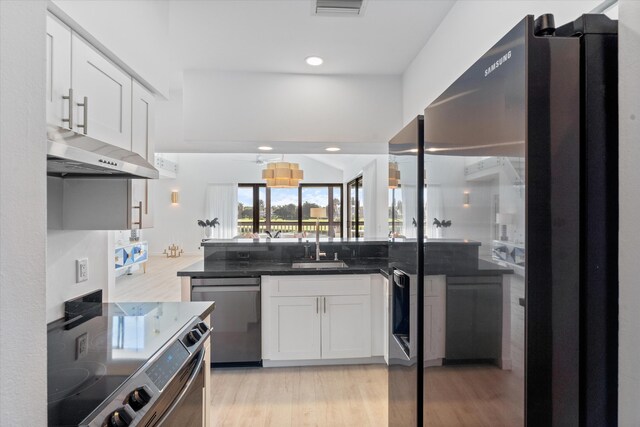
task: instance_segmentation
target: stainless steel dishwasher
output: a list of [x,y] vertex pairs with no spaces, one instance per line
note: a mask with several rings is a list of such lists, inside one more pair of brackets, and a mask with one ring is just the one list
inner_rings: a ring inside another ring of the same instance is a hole
[[211,318],[211,325],[213,329],[211,346],[212,362],[213,366],[261,366],[262,362],[261,345],[261,311],[260,278],[207,278],[197,279],[193,278],[191,282],[191,293],[192,301],[215,301],[216,305]]

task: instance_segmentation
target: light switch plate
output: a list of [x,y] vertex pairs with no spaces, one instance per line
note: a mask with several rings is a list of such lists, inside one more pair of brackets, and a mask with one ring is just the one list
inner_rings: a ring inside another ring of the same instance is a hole
[[78,283],[83,282],[88,280],[88,260],[87,258],[84,258],[76,260],[76,283]]

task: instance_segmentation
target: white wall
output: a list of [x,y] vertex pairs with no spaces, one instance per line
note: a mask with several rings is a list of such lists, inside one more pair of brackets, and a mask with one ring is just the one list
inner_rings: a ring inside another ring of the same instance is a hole
[[[154,229],[144,230],[145,238],[149,243],[150,254],[159,254],[173,242],[184,248],[185,253],[197,254],[199,245],[203,236],[203,231],[195,222],[206,217],[206,188],[209,183],[262,183],[261,172],[264,167],[255,163],[256,154],[227,154],[181,153],[177,155],[178,170],[177,179],[162,179],[156,182],[153,190],[155,199],[154,222]],[[297,162],[304,171],[304,183],[314,183],[343,182],[343,175],[341,170],[302,155],[286,155],[284,161]],[[170,203],[171,190],[179,190],[179,205],[175,206]],[[266,158],[279,157],[262,154]]]
[[192,71],[184,73],[184,136],[187,141],[266,141],[385,143],[398,131],[401,125],[401,80],[399,76],[362,76],[231,72]]
[[623,427],[640,425],[640,334],[638,330],[640,323],[640,265],[638,261],[638,248],[640,248],[640,236],[638,219],[640,208],[640,79],[640,2],[629,0],[621,0],[619,11],[619,70],[620,174],[620,215],[619,272],[620,276],[619,335],[619,425]]
[[46,3],[42,1],[0,1],[0,279],[0,425],[6,426],[46,425],[47,417],[45,289],[46,196],[45,168],[46,146],[44,142],[45,122],[45,29]]
[[155,119],[155,148],[156,152],[164,152],[169,151],[186,152],[183,130],[183,94],[182,90],[171,90],[167,100],[159,100],[156,102]]
[[[64,316],[63,302],[76,297],[99,289],[103,289],[103,300],[108,302],[109,283],[114,280],[113,271],[113,256],[109,256],[109,248],[113,246],[113,239],[108,231],[77,231],[47,230],[47,322],[51,322]],[[76,269],[75,260],[88,257],[89,275],[88,281],[76,283]]]
[[[64,313],[63,302],[98,289],[103,289],[103,300],[108,302],[108,291],[113,287],[115,278],[113,267],[114,234],[107,231],[76,231],[62,230],[62,205],[63,195],[62,188],[63,178],[47,177],[47,220],[48,224],[47,237],[47,302],[46,307],[47,323],[63,317]],[[89,274],[89,280],[76,284],[76,259],[88,258]]]
[[169,92],[169,58],[168,54],[169,38],[169,1],[130,0],[88,1],[66,0],[53,0],[53,10],[62,11],[96,39],[101,45],[120,59],[162,96],[166,97]]
[[566,23],[589,11],[601,1],[537,1],[457,1],[439,27],[403,74],[403,123],[407,123],[418,114],[422,114],[425,108],[505,34],[528,14],[539,15],[545,13],[554,13],[556,25]]
[[[361,154],[356,156],[340,155],[335,161],[331,155],[316,155],[315,158],[323,158],[333,162],[343,169],[345,184],[362,174],[364,186],[363,190],[365,225],[365,238],[387,238],[388,231],[388,155],[375,154]],[[345,210],[343,226],[346,234],[348,217]],[[345,185],[345,209],[348,209],[347,191]],[[374,182],[373,186],[369,187],[370,181]]]

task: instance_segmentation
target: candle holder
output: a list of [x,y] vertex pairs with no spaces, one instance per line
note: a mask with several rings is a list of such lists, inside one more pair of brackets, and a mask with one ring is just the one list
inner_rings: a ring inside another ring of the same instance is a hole
[[164,254],[169,258],[175,258],[180,257],[182,253],[184,253],[183,249],[181,249],[178,245],[174,244],[171,244],[168,248],[163,251],[163,255]]

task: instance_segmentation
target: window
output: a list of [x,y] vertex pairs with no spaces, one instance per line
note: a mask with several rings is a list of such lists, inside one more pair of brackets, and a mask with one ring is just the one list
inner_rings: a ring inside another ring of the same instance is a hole
[[266,186],[258,184],[242,184],[238,186],[238,225],[237,234],[241,235],[260,231],[264,232],[264,228],[266,219],[266,213],[265,209],[266,203]]
[[267,190],[270,194],[270,200],[268,204],[268,209],[270,215],[267,221],[265,230],[273,233],[279,231],[282,233],[292,233],[299,232],[299,199],[299,188],[272,188]]
[[360,176],[349,182],[347,187],[348,193],[349,206],[347,222],[347,232],[350,237],[364,237],[365,218],[364,217],[363,201],[364,197],[363,192],[363,180],[362,176]]
[[310,209],[316,207],[323,207],[327,209],[327,217],[319,220],[320,235],[327,237],[342,237],[342,184],[303,184],[297,188],[266,188],[264,184],[238,184],[238,235],[245,235],[251,233],[264,233],[268,231],[273,234],[279,231],[283,234],[290,234],[304,232],[315,233],[315,218],[310,218]]
[[389,210],[389,237],[396,237],[402,234],[403,226],[403,215],[402,192],[399,186],[396,188],[389,189],[389,194],[388,199],[390,203]]
[[332,185],[320,185],[308,184],[300,187],[301,197],[301,210],[302,226],[301,230],[310,233],[314,233],[316,219],[310,216],[310,212],[311,208],[325,208],[327,212],[327,219],[321,218],[319,222],[320,235],[327,237],[342,237],[342,188],[340,184]]

